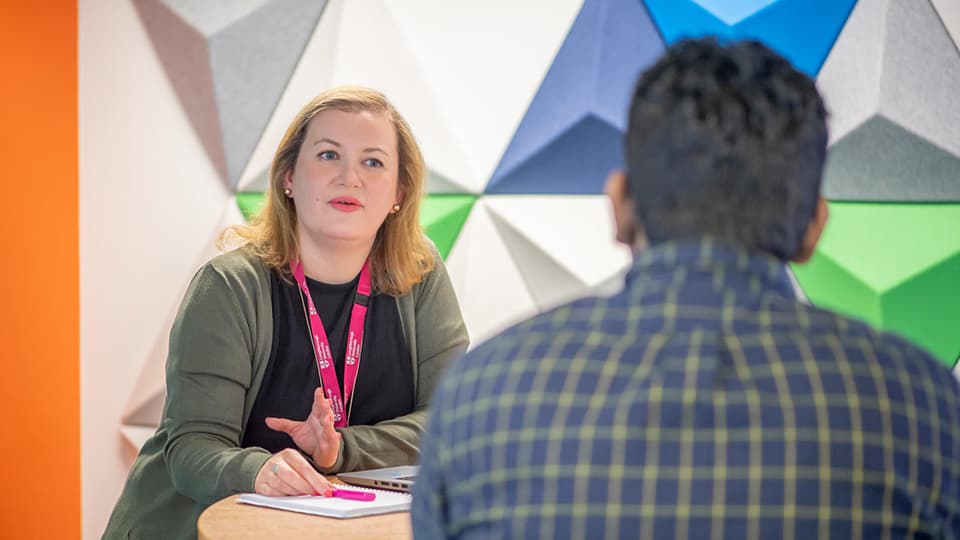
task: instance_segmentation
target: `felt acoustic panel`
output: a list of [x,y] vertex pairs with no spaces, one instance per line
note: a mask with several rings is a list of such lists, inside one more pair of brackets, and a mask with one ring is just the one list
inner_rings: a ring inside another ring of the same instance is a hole
[[[164,323],[156,336],[123,412],[122,419],[121,432],[128,455],[135,455],[159,424],[166,395],[165,388],[165,367],[168,350],[169,331],[175,318],[179,305],[172,305]],[[226,204],[214,229],[207,233],[209,239],[197,260],[195,266],[197,269],[220,252],[216,245],[222,230],[231,225],[243,223],[240,204],[231,197]],[[184,282],[184,292],[188,285]]]
[[487,186],[486,193],[495,194],[551,193],[556,194],[599,194],[608,171],[623,166],[622,141],[630,98],[639,71],[654,61],[663,52],[663,44],[643,5],[638,0],[586,0]]
[[863,320],[879,328],[896,332],[918,343],[947,365],[952,366],[960,349],[960,287],[957,282],[960,271],[960,204],[934,204],[843,203],[830,203],[831,217],[817,251],[809,263],[793,266],[797,279],[813,303]]
[[[432,193],[481,193],[577,13],[580,0],[558,0],[548,3],[505,0],[470,2],[363,0],[331,0],[252,156],[240,184],[240,191],[263,191],[267,185],[265,172],[286,127],[303,105],[324,89],[343,84],[370,86],[384,92],[410,124],[421,147],[429,170],[427,192]],[[536,38],[531,40],[531,25],[536,25]]]
[[579,296],[614,291],[630,262],[629,249],[615,242],[613,221],[608,201],[602,196],[576,196],[532,195],[520,196],[488,195],[478,199],[447,261],[473,342],[478,343],[509,324],[538,311],[544,311]]
[[423,201],[420,211],[420,221],[427,236],[433,241],[442,257],[447,258],[467,219],[478,196],[468,195],[439,194],[427,196]]
[[187,0],[133,0],[145,28],[187,115],[206,151],[228,187],[235,186],[289,78],[292,71],[324,8],[325,0],[305,2],[297,0],[241,0],[228,3],[198,2]]
[[960,3],[955,0],[933,0],[933,5],[936,9],[943,23],[946,27],[952,38],[955,44],[960,44]]
[[789,59],[800,69],[811,75],[816,75],[857,0],[644,0],[666,43],[673,43],[682,38],[712,35],[727,39],[755,39],[763,42]]
[[858,3],[819,75],[818,83],[830,112],[831,149],[824,179],[824,192],[830,199],[858,201],[960,201],[960,107],[956,97],[960,82],[960,53],[938,12],[928,0],[871,0]]

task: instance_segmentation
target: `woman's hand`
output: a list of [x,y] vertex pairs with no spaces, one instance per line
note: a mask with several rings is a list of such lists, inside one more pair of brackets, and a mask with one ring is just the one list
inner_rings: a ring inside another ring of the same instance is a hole
[[324,396],[322,388],[316,388],[311,412],[306,420],[300,421],[271,417],[265,419],[267,426],[274,430],[288,433],[298,447],[311,456],[320,467],[328,468],[333,466],[340,452],[341,434],[334,429],[334,416],[331,404]]
[[260,469],[255,480],[255,490],[258,494],[272,496],[318,495],[330,496],[334,487],[296,450],[287,448],[271,456]]

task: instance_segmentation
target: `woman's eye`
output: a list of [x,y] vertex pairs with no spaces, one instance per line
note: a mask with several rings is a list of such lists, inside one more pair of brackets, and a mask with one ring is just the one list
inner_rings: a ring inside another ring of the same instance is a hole
[[338,158],[338,154],[335,151],[329,150],[319,153],[318,156],[319,158],[325,160],[334,160]]
[[363,164],[366,166],[373,167],[383,167],[383,163],[378,159],[374,158],[369,158],[365,160],[364,160]]

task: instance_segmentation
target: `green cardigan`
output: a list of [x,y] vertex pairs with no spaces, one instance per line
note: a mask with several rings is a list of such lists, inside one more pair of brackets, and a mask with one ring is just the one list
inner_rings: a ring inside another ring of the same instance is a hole
[[[104,539],[145,538],[196,538],[196,519],[208,505],[232,494],[254,491],[254,478],[271,453],[261,448],[240,448],[243,431],[260,387],[271,350],[273,331],[270,270],[257,258],[240,249],[216,257],[200,269],[191,282],[171,330],[166,371],[167,396],[160,426],[142,449],[133,466],[104,533]],[[341,427],[343,447],[334,466],[320,471],[330,473],[415,463],[419,457],[418,441],[424,425],[427,405],[442,372],[453,359],[465,351],[469,340],[456,297],[443,263],[435,252],[435,269],[397,302],[404,334],[412,359],[416,399],[415,412],[371,426]]]

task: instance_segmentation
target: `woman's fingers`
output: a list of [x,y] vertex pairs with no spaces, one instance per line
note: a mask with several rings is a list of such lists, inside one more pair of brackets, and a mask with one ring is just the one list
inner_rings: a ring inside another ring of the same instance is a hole
[[331,494],[333,487],[325,477],[315,470],[311,464],[300,454],[296,452],[296,459],[292,459],[288,463],[292,468],[311,488],[311,494],[317,494],[327,496]]
[[264,418],[266,424],[271,430],[280,431],[292,435],[294,434],[294,430],[299,426],[300,422],[296,422],[288,419],[271,417]]
[[268,459],[259,472],[255,482],[255,488],[258,493],[271,496],[279,496],[325,494],[332,489],[330,483],[312,467],[308,461],[298,452],[292,449],[285,449]]

